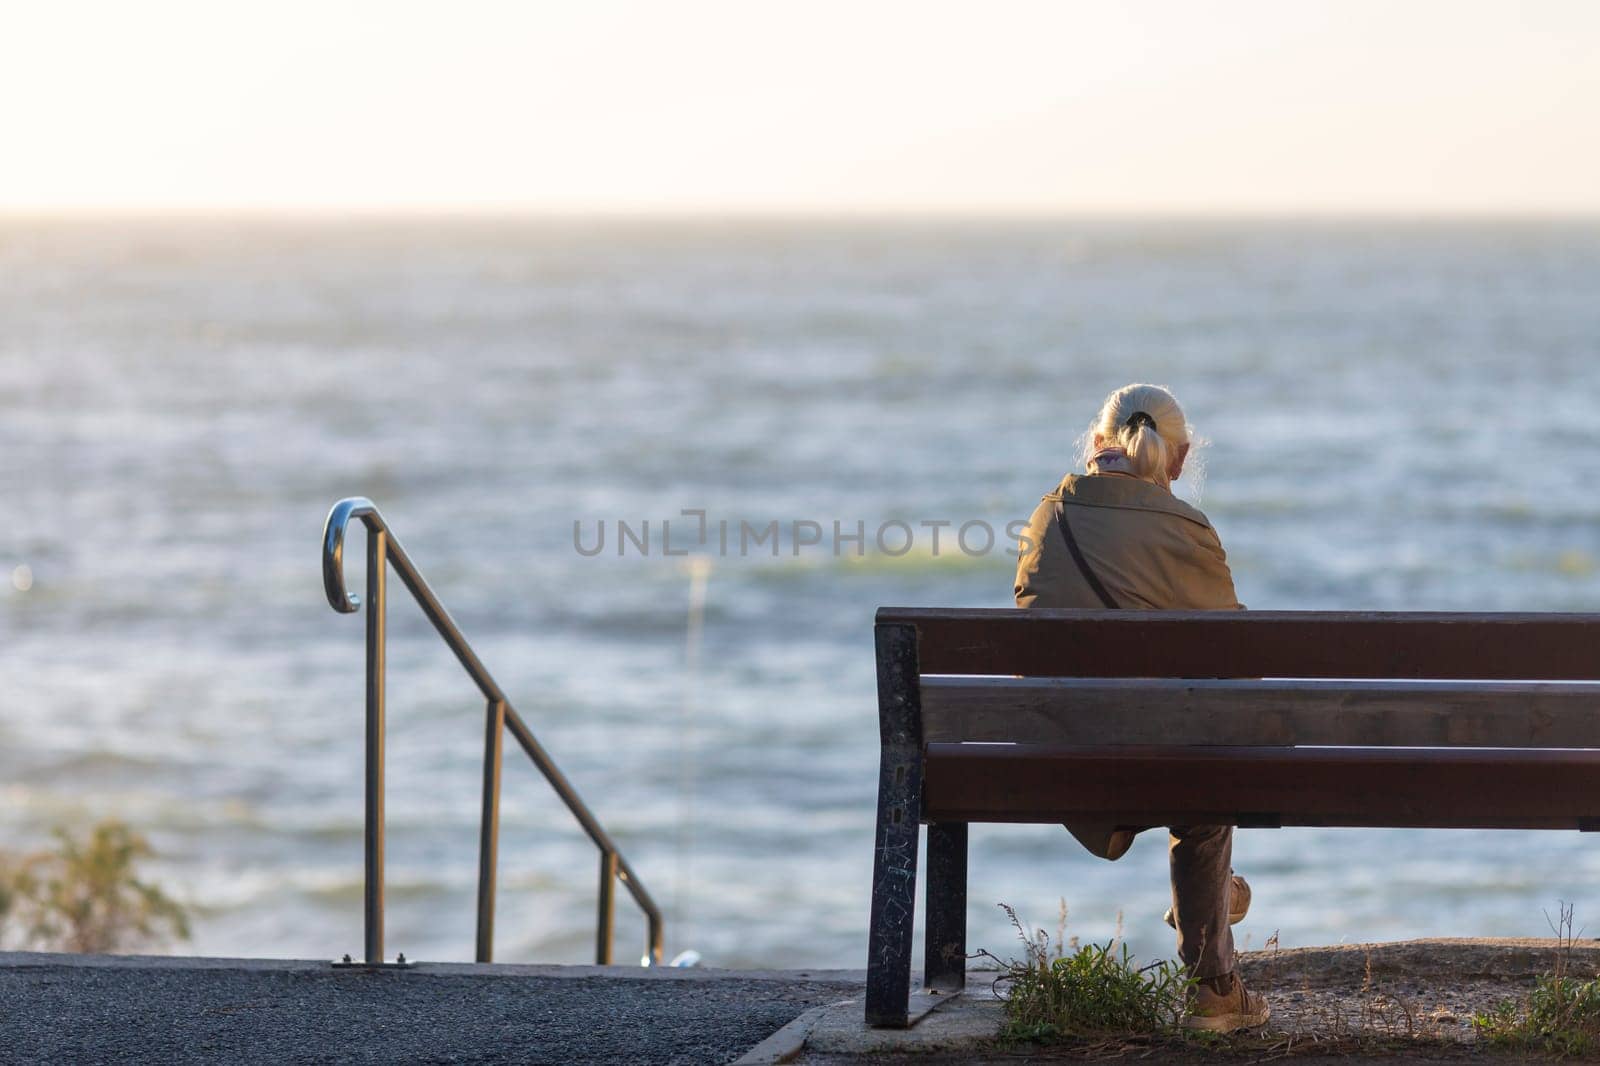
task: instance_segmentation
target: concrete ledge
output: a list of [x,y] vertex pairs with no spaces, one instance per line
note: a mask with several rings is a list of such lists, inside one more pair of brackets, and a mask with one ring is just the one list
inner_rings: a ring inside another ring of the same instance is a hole
[[826,1008],[814,1024],[805,1043],[805,1053],[827,1055],[946,1054],[975,1051],[993,1043],[1003,1019],[1003,1003],[991,995],[986,985],[981,990],[953,997],[924,1016],[911,1027],[904,1029],[873,1029],[866,1025],[863,1016],[863,1002],[859,1000]]
[[846,1000],[835,1004],[818,1007],[804,1013],[766,1038],[732,1063],[731,1066],[774,1066],[795,1061],[799,1058],[817,1024],[831,1009],[853,1007],[859,1008],[860,1000]]
[[[1536,975],[1551,972],[1562,945],[1554,939],[1445,938],[1252,952],[1241,956],[1241,969],[1251,987],[1266,990],[1275,1012],[1270,1032],[1323,1035],[1329,1025],[1346,1034],[1372,1025],[1380,1035],[1403,1035],[1412,1026],[1440,1040],[1471,1042],[1471,1008],[1521,993]],[[907,1030],[873,1029],[864,1024],[861,1001],[823,1008],[813,1024],[797,1062],[847,1063],[859,1056],[875,1063],[929,1058],[940,1063],[1011,1061],[994,1047],[1005,1011],[990,987],[997,971],[970,970],[965,994],[943,1005]],[[1569,972],[1584,978],[1600,974],[1600,942],[1584,941],[1572,944],[1566,955]]]
[[[1251,952],[1241,955],[1241,967],[1246,979],[1270,979],[1274,985],[1296,984],[1312,987],[1359,984],[1369,972],[1372,976],[1442,984],[1471,980],[1520,981],[1551,971],[1562,944],[1553,938],[1438,938]],[[1574,942],[1567,953],[1569,972],[1588,979],[1600,973],[1600,942],[1585,940]]]

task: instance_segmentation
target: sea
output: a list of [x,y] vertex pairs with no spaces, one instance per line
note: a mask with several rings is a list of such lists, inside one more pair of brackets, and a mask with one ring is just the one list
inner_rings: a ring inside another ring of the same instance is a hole
[[[154,846],[142,874],[192,909],[193,936],[164,950],[200,955],[329,958],[362,950],[363,618],[330,610],[321,581],[321,526],[340,497],[369,496],[530,727],[605,825],[665,913],[667,956],[690,950],[714,967],[864,967],[878,750],[871,620],[880,605],[1009,606],[1015,559],[1008,534],[1077,462],[1077,442],[1106,394],[1129,381],[1169,385],[1204,442],[1177,490],[1214,520],[1245,605],[1262,609],[1600,611],[1600,220],[250,217],[173,216],[0,219],[0,850],[19,856],[106,817],[125,820]],[[1565,903],[1578,930],[1600,930],[1600,843],[1574,832],[1240,830],[1234,864],[1255,888],[1240,947],[1315,945],[1417,937],[1546,935]],[[468,960],[473,946],[484,701],[393,576],[389,583],[387,949],[418,960]],[[1089,857],[1058,827],[980,826],[971,834],[970,944],[1005,959],[1021,953],[1002,903],[1031,928],[1089,943],[1121,937],[1142,961],[1172,955],[1164,833],[1149,832],[1116,864]],[[496,959],[591,962],[599,855],[531,763],[512,745],[505,754]],[[633,965],[646,943],[640,912],[618,893],[618,958]],[[346,550],[350,590],[365,593],[360,530]]]

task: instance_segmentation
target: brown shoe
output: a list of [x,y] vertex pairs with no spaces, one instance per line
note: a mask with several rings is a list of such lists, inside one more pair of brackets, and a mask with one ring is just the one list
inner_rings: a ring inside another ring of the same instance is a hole
[[1102,823],[1081,823],[1064,823],[1065,827],[1087,850],[1098,857],[1113,861],[1118,859],[1129,850],[1139,829],[1125,829]]
[[[1229,925],[1239,923],[1248,913],[1252,896],[1250,887],[1244,878],[1236,874],[1231,874],[1229,905]],[[1169,907],[1163,916],[1163,922],[1176,929],[1174,913]]]
[[1249,993],[1240,979],[1232,972],[1211,979],[1199,981],[1194,987],[1188,1005],[1188,1012],[1182,1022],[1183,1028],[1225,1033],[1262,1026],[1270,1019],[1270,1008],[1263,996]]

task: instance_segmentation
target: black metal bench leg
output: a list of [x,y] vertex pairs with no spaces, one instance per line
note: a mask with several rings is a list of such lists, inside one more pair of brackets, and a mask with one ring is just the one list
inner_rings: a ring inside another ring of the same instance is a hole
[[925,983],[928,988],[951,991],[963,988],[965,983],[968,829],[967,823],[937,823],[929,825],[927,833]]
[[921,715],[915,627],[893,625],[876,628],[880,716],[881,755],[865,1009],[866,1023],[879,1027],[905,1027],[908,1023],[916,873],[922,799]]

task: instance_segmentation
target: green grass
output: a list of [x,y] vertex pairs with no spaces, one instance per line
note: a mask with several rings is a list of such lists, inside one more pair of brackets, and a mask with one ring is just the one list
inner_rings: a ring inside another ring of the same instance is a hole
[[1529,995],[1524,1000],[1502,1003],[1493,1010],[1476,1016],[1472,1022],[1482,1037],[1494,1046],[1521,1051],[1541,1051],[1563,1056],[1592,1057],[1600,1048],[1600,981],[1576,979],[1564,976],[1542,975]]
[[[1121,1038],[1169,1033],[1176,1030],[1185,1012],[1190,981],[1179,964],[1167,960],[1138,968],[1127,947],[1115,938],[1105,944],[1078,945],[1059,936],[1053,941],[1042,930],[1029,937],[1012,908],[1002,905],[1017,930],[1024,948],[1024,959],[1004,961],[989,955],[1002,969],[997,984],[1005,994],[1005,1020],[1000,1037],[1005,1041],[1049,1042],[1058,1040]],[[1065,925],[1064,908],[1060,933]]]
[[1542,1052],[1560,1056],[1592,1057],[1600,1052],[1600,981],[1579,979],[1570,974],[1570,957],[1575,938],[1572,928],[1573,906],[1561,904],[1558,918],[1551,922],[1559,943],[1552,973],[1539,975],[1532,991],[1520,1000],[1508,1001],[1473,1018],[1473,1025],[1480,1036],[1493,1046],[1509,1050]]

